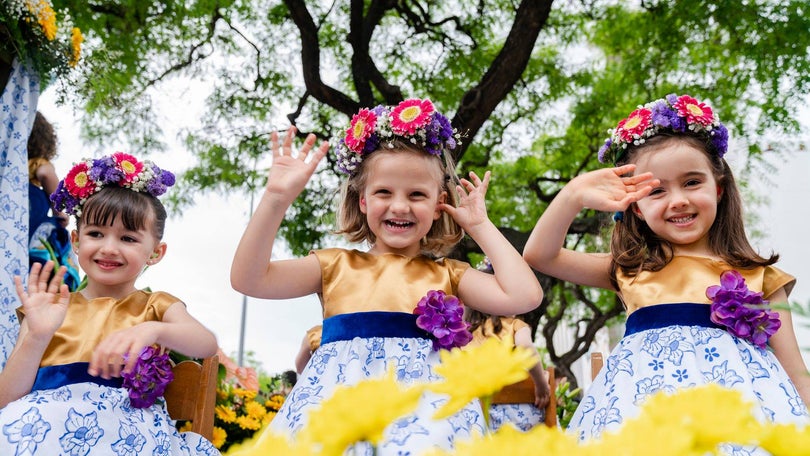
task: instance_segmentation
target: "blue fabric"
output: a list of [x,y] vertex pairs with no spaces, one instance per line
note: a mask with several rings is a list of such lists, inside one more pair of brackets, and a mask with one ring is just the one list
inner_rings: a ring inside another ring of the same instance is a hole
[[54,218],[49,216],[48,213],[50,210],[50,204],[47,193],[41,188],[29,182],[28,187],[29,195],[29,243],[37,227],[43,223],[49,221],[55,222]]
[[337,315],[323,320],[323,326],[321,344],[338,341],[351,340],[356,337],[363,338],[383,337],[408,338],[428,338],[429,336],[426,332],[416,326],[417,315],[399,312],[392,312],[374,311],[372,312],[361,312]]
[[19,327],[14,310],[21,305],[14,286],[13,277],[20,276],[27,281],[28,259],[28,191],[27,140],[34,120],[39,94],[39,77],[15,58],[12,64],[11,73],[0,97],[0,369],[5,366],[6,361],[16,341]]
[[651,329],[658,329],[673,325],[684,326],[699,326],[709,328],[717,328],[724,329],[710,320],[710,305],[706,304],[686,303],[674,303],[649,306],[640,308],[633,312],[627,319],[626,324],[625,337],[643,331]]
[[117,388],[122,386],[122,378],[117,378],[105,379],[101,377],[92,376],[87,372],[89,364],[86,361],[62,365],[48,366],[39,368],[34,383],[32,387],[32,391],[55,389],[67,385],[85,382],[91,382],[99,385],[113,387]]

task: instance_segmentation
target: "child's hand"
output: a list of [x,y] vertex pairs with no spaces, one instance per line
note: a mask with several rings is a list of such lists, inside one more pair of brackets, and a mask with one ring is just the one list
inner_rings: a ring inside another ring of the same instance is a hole
[[630,204],[647,196],[660,183],[659,179],[654,179],[652,173],[648,172],[633,176],[621,177],[635,170],[636,165],[629,164],[618,167],[601,169],[583,174],[578,176],[569,183],[579,196],[582,207],[608,212],[623,211],[627,209]]
[[271,145],[273,162],[270,169],[266,189],[267,193],[277,195],[290,204],[303,190],[318,164],[328,151],[329,143],[325,141],[313,152],[311,160],[306,160],[313,148],[316,138],[314,134],[308,135],[297,155],[293,157],[292,143],[297,129],[293,126],[288,129],[280,148],[277,131],[271,134]]
[[[550,392],[549,386],[547,381],[543,381],[539,385],[535,384],[535,400],[534,405],[540,409],[544,409],[548,404],[550,400],[551,393]],[[543,378],[547,378],[545,374]]]
[[131,371],[135,364],[140,353],[144,347],[155,344],[157,340],[159,322],[149,321],[113,333],[100,342],[93,352],[88,369],[88,374],[106,379],[113,377],[120,377],[122,371]]
[[468,233],[477,226],[482,223],[489,221],[486,209],[485,198],[491,175],[490,171],[486,171],[483,181],[473,172],[470,172],[470,178],[472,182],[462,178],[457,188],[460,197],[458,208],[448,204],[441,204],[440,208],[451,215],[456,222]]
[[28,289],[26,293],[19,276],[14,277],[15,284],[17,293],[22,303],[25,314],[25,320],[30,336],[50,340],[53,335],[62,324],[66,315],[70,297],[67,285],[61,283],[66,272],[66,267],[61,266],[53,277],[48,281],[54,266],[53,261],[49,261],[43,266],[39,263],[34,263],[31,268],[28,281]]

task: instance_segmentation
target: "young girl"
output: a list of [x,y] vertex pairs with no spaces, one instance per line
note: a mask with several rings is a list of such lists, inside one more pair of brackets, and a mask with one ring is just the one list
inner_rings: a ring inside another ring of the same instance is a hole
[[[70,243],[70,236],[67,230],[68,215],[54,209],[49,199],[49,195],[56,191],[59,180],[51,160],[57,155],[57,137],[51,124],[41,113],[37,111],[27,143],[29,183],[28,201],[29,205],[29,234],[28,238],[29,254],[29,267],[35,263],[43,264],[54,257],[62,265],[66,266],[67,273],[64,279],[70,290],[76,290],[80,281]],[[47,247],[43,240],[47,241]]]
[[[625,336],[614,349],[569,424],[584,439],[621,426],[623,421],[637,415],[639,406],[649,394],[714,382],[740,391],[757,406],[759,417],[780,423],[809,421],[806,404],[810,403],[810,378],[800,355],[789,311],[776,309],[785,304],[796,279],[773,266],[778,256],[762,257],[753,249],[745,235],[740,195],[729,166],[723,158],[727,148],[727,132],[710,107],[687,95],[670,95],[636,110],[618,125],[600,152],[600,160],[612,159],[617,166],[580,175],[563,188],[539,220],[523,252],[528,263],[543,273],[580,284],[615,290],[624,303],[628,316]],[[618,212],[609,254],[590,254],[562,248],[568,227],[582,208]]]
[[[545,421],[545,408],[550,398],[550,390],[538,353],[537,362],[529,371],[535,388],[534,403],[520,404],[494,404],[490,406],[490,426],[493,430],[497,430],[506,423],[512,423],[516,428],[526,431]],[[488,315],[468,307],[465,311],[465,320],[470,323],[470,328],[473,338],[468,346],[474,346],[481,343],[489,337],[496,337],[501,340],[508,339],[514,342],[515,346],[527,347],[536,353],[536,348],[532,340],[530,326],[519,318]]]
[[0,377],[0,421],[3,425],[0,441],[0,454],[219,454],[211,444],[194,433],[178,434],[162,402],[144,406],[130,401],[129,391],[122,387],[122,377],[136,369],[143,381],[165,382],[163,376],[156,377],[140,360],[143,348],[157,345],[194,357],[208,357],[217,351],[216,337],[187,312],[185,304],[167,293],[140,291],[134,285],[144,268],[161,262],[167,245],[161,241],[167,212],[156,197],[174,183],[174,176],[147,161],[142,163],[130,155],[118,153],[98,159],[82,161],[73,167],[52,197],[56,207],[76,216],[76,228],[71,237],[81,267],[87,276],[87,287],[70,295],[62,281],[64,266],[48,281],[53,264],[32,267],[26,291],[19,277],[14,278],[22,304],[19,338]]
[[[426,334],[416,326],[413,312],[418,302],[432,289],[458,296],[466,305],[494,314],[516,314],[536,308],[543,293],[532,271],[487,217],[484,199],[490,177],[488,171],[482,180],[473,173],[454,190],[455,175],[449,151],[458,143],[447,118],[436,111],[429,100],[410,99],[394,107],[363,108],[354,117],[337,154],[338,166],[349,175],[342,189],[338,229],[352,242],[367,242],[371,248],[365,252],[335,248],[315,251],[304,258],[267,262],[284,213],[304,187],[328,149],[326,142],[313,152],[314,135],[309,135],[296,158],[290,150],[295,129],[290,128],[279,150],[277,134],[272,135],[273,162],[265,192],[236,251],[231,274],[233,288],[248,295],[273,300],[319,293],[324,317],[321,345],[315,352],[270,428],[275,431],[295,433],[305,426],[308,412],[329,397],[337,384],[354,384],[364,379],[382,376],[388,368],[395,368],[401,382],[438,379],[431,369],[440,360]],[[393,423],[378,449],[383,454],[416,453],[434,446],[449,448],[455,438],[465,438],[484,429],[479,405],[474,403],[448,419],[434,422],[432,415],[446,400],[442,396],[423,397],[416,412]],[[490,258],[497,272],[494,276],[470,269],[467,263],[440,258],[460,240],[464,229]],[[358,446],[357,451],[371,451]]]

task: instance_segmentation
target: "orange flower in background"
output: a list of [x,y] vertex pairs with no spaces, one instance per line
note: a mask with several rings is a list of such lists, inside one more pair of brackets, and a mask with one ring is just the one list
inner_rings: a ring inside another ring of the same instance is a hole
[[226,369],[225,381],[237,380],[236,381],[240,387],[248,390],[257,392],[259,388],[258,374],[254,368],[238,366],[231,358],[224,354],[220,348],[217,353],[221,363]]

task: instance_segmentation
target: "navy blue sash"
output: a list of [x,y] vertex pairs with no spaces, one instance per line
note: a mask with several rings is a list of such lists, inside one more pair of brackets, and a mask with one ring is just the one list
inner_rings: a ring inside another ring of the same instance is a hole
[[117,387],[122,387],[122,378],[118,377],[114,377],[108,380],[101,377],[92,376],[87,372],[89,364],[88,362],[78,362],[69,364],[49,366],[39,368],[34,383],[32,387],[32,391],[52,389],[67,385],[79,383],[90,382],[104,386]]
[[428,333],[416,326],[417,315],[400,312],[393,312],[373,311],[371,312],[361,312],[342,314],[330,317],[323,321],[322,337],[321,344],[344,340],[351,340],[356,337],[363,338],[381,337],[416,338],[428,338]]
[[710,320],[710,305],[693,303],[674,303],[672,304],[662,304],[639,308],[628,316],[626,324],[625,337],[635,333],[651,329],[656,329],[674,325],[685,326],[699,326],[703,327],[725,329]]

